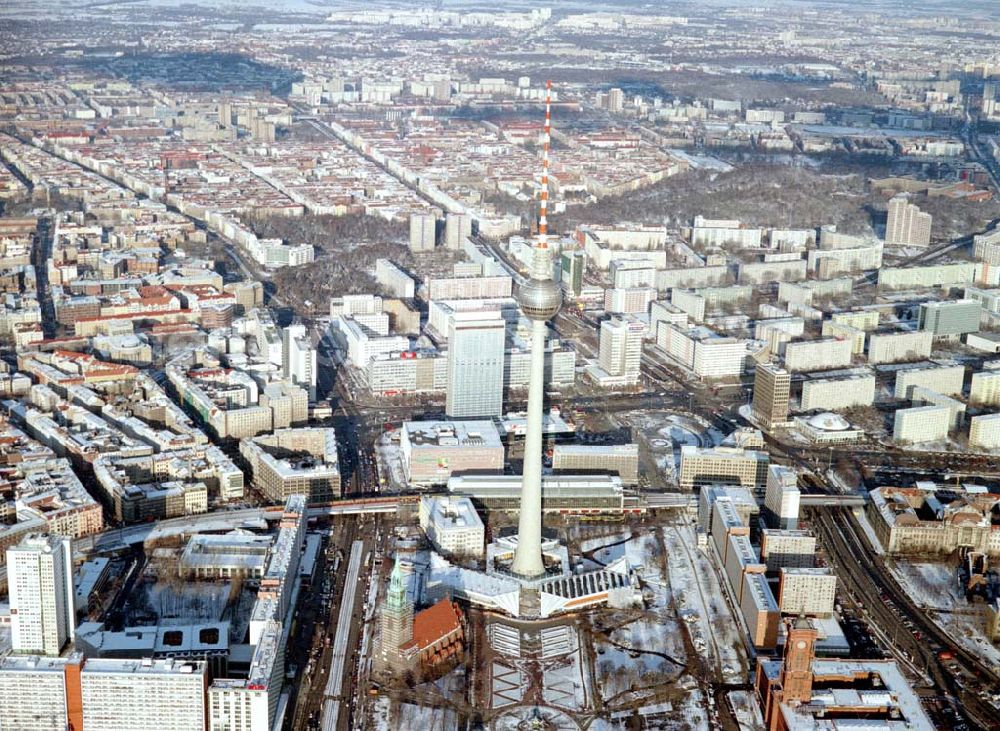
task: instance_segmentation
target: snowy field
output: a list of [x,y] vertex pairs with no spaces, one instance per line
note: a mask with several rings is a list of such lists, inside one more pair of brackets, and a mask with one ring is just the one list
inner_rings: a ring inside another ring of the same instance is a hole
[[[459,726],[458,714],[444,702],[439,705],[443,707],[417,705],[392,699],[387,695],[380,695],[374,702],[371,717],[371,727],[380,731],[395,731],[399,729],[417,729],[421,731],[451,731]],[[461,704],[464,693],[464,671],[461,667],[431,684],[422,685],[421,689],[431,694],[439,694],[445,699],[454,699]]]
[[149,611],[156,615],[159,624],[178,625],[205,622],[215,622],[220,620],[229,600],[230,587],[228,583],[191,582],[175,586],[162,581],[152,584],[143,584],[141,597],[130,606],[130,613],[139,613]]
[[706,658],[711,668],[725,681],[734,682],[744,680],[746,659],[741,635],[742,627],[738,619],[734,617],[725,600],[719,577],[709,558],[697,548],[694,529],[688,524],[663,527],[663,536],[667,551],[669,583],[681,620],[687,626],[694,648]]
[[389,435],[384,435],[376,444],[376,457],[378,461],[378,471],[380,476],[386,478],[388,489],[399,491],[408,487],[402,463],[402,453],[398,443],[392,442]]
[[968,650],[994,666],[1000,666],[1000,648],[989,641],[985,632],[985,606],[982,602],[971,603],[966,600],[958,584],[953,566],[946,562],[911,562],[896,560],[891,567],[895,576],[917,603],[925,607],[929,616],[951,636]]
[[644,442],[650,457],[668,482],[676,482],[676,475],[679,469],[681,447],[687,445],[704,447],[714,445],[722,441],[723,436],[706,422],[683,415],[669,412],[655,412],[651,413],[631,413],[623,415],[623,424],[633,427],[639,434],[638,438]]

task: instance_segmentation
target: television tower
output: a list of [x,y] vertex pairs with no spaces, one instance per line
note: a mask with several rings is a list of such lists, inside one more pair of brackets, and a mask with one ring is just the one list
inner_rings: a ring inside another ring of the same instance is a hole
[[529,578],[537,577],[545,573],[541,547],[542,507],[541,480],[544,380],[544,364],[547,329],[546,322],[554,317],[560,309],[562,296],[560,288],[552,279],[551,253],[548,247],[547,216],[549,156],[551,125],[551,81],[547,81],[538,234],[533,254],[530,278],[518,287],[517,300],[523,315],[532,322],[527,422],[519,516],[517,545],[511,569],[514,574]]

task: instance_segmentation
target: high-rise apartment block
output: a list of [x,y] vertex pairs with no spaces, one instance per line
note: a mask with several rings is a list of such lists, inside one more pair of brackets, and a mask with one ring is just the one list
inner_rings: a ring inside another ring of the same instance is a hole
[[916,443],[946,439],[952,422],[952,415],[948,406],[934,405],[896,410],[894,419],[893,440],[900,443]]
[[[207,663],[203,661],[179,661],[172,659],[85,659],[81,653],[75,652],[63,657],[11,656],[0,658],[0,728],[21,731],[64,731],[68,729],[85,729],[89,731],[121,731],[125,729],[157,729],[161,731],[206,731],[206,701]],[[243,729],[241,725],[229,728]]]
[[908,197],[901,195],[893,198],[888,205],[888,214],[885,239],[887,245],[906,246],[928,246],[930,242],[932,218],[930,214],[924,213],[915,205],[910,203]]
[[288,380],[306,390],[311,401],[316,399],[317,369],[317,354],[315,349],[304,325],[296,323],[282,329],[282,356],[283,376]]
[[995,370],[986,370],[972,374],[969,398],[970,405],[985,406],[1000,406],[1000,369]]
[[619,113],[623,110],[624,104],[624,91],[618,87],[609,89],[603,99],[605,108],[610,112],[615,113]]
[[815,536],[804,530],[765,529],[761,530],[760,559],[766,564],[768,571],[777,571],[783,568],[809,568],[815,564],[817,542]]
[[376,260],[376,281],[390,296],[406,299],[411,299],[415,296],[416,284],[415,280],[411,277],[397,265],[389,259],[381,258]]
[[73,639],[75,625],[74,590],[72,568],[71,539],[54,536],[31,535],[24,538],[21,543],[7,550],[8,581],[10,594],[12,647],[16,653],[57,656],[69,640]]
[[969,439],[969,446],[975,448],[983,448],[993,450],[1000,447],[1000,414],[986,414],[974,417],[970,420]]
[[778,602],[782,614],[822,616],[829,616],[833,614],[835,604],[837,577],[829,568],[781,568]]
[[410,250],[415,253],[431,251],[434,249],[436,240],[436,217],[432,214],[410,214],[409,239]]
[[800,498],[800,491],[797,486],[797,475],[795,471],[787,467],[776,465],[770,465],[768,469],[766,484],[764,510],[765,518],[772,526],[783,529],[796,529],[798,521]]
[[455,313],[449,325],[447,366],[448,378],[446,401],[446,414],[450,417],[466,418],[500,416],[502,412],[504,358],[506,333],[505,322],[499,311],[484,312]]
[[766,428],[785,422],[788,418],[791,377],[788,371],[771,364],[758,364],[755,373],[752,410],[755,418]]
[[615,318],[601,323],[599,349],[599,365],[607,375],[624,379],[628,383],[637,383],[640,375],[643,336],[645,332],[645,324],[633,318]]
[[461,250],[465,239],[472,236],[473,220],[471,214],[448,214],[445,220],[444,245],[447,249],[454,250]]

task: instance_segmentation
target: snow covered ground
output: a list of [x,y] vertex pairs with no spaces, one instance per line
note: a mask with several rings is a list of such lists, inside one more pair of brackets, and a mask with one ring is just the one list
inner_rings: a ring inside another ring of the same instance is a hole
[[739,681],[745,678],[744,668],[746,661],[739,620],[733,616],[725,599],[719,577],[709,558],[697,548],[693,527],[689,523],[663,527],[663,536],[667,551],[669,584],[681,619],[686,625],[695,649],[707,659],[710,666],[726,681]]
[[630,413],[623,416],[623,423],[632,427],[639,431],[652,459],[669,483],[675,480],[679,467],[681,447],[686,445],[701,446],[710,446],[722,441],[723,435],[706,423],[685,415],[668,412],[653,412],[651,413]]
[[742,731],[762,731],[765,727],[759,706],[754,695],[751,691],[740,690],[728,692],[727,698]]
[[376,444],[376,452],[378,463],[379,474],[387,479],[390,489],[401,490],[407,486],[402,460],[402,453],[398,444],[391,441],[390,435],[384,435]]
[[917,603],[926,607],[928,615],[952,637],[971,652],[976,654],[989,664],[1000,667],[1000,647],[991,643],[986,636],[985,621],[985,606],[981,602],[971,603],[966,600],[956,578],[954,566],[947,562],[912,562],[896,560],[891,567],[896,577]]

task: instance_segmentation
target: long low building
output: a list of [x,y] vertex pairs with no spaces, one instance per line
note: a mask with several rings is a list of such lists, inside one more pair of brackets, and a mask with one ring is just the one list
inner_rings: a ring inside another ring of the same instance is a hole
[[686,445],[681,447],[681,458],[679,482],[681,488],[693,489],[715,484],[736,484],[754,490],[763,490],[766,483],[769,460],[768,453],[734,447],[701,448],[691,445]]
[[638,444],[608,445],[556,444],[553,449],[552,462],[553,470],[580,473],[596,473],[617,474],[626,484],[635,484],[638,479]]
[[192,575],[200,579],[222,579],[245,578],[259,579],[263,576],[272,540],[270,536],[235,532],[223,535],[207,534],[200,534],[192,536],[183,550],[180,561],[180,572]]
[[897,332],[875,333],[870,334],[868,340],[868,360],[870,364],[889,363],[908,361],[912,361],[929,357],[932,351],[933,335],[926,331],[911,331],[907,332]]
[[805,380],[802,385],[800,406],[803,411],[822,410],[830,410],[835,411],[850,408],[854,406],[869,406],[874,403],[876,387],[876,378],[874,373],[867,373],[842,377]]
[[751,641],[754,647],[764,649],[772,649],[777,645],[780,614],[778,605],[763,573],[743,573],[742,599],[740,603],[740,609],[749,631]]
[[898,399],[907,399],[912,398],[912,388],[920,386],[925,387],[947,396],[960,396],[963,389],[965,366],[957,364],[948,365],[932,365],[901,369],[896,372],[894,388],[894,397]]
[[[542,510],[549,513],[589,515],[594,514],[621,514],[625,512],[644,512],[641,503],[634,499],[627,499],[621,478],[608,475],[542,475]],[[522,477],[518,475],[460,475],[448,480],[448,493],[469,497],[477,506],[487,510],[515,512],[519,510]]]
[[876,534],[887,554],[931,554],[948,555],[959,549],[967,549],[984,553],[993,558],[1000,558],[1000,504],[1000,494],[989,493],[985,488],[943,489],[931,483],[922,483],[913,488],[883,487],[870,491],[866,514]]
[[204,731],[206,724],[205,688],[207,680],[207,664],[202,661],[177,662],[172,659],[85,659],[82,653],[74,652],[64,657],[11,656],[0,658],[0,727],[20,730],[45,731],[61,731],[68,728],[107,731],[156,728],[165,731]]

